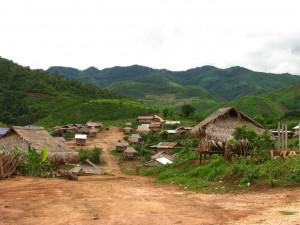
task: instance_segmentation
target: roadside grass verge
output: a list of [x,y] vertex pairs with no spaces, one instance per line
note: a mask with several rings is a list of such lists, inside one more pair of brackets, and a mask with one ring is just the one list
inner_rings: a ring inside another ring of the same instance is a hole
[[239,158],[229,162],[220,157],[216,157],[209,161],[207,164],[198,166],[192,165],[190,160],[165,167],[143,168],[142,173],[147,176],[155,176],[158,182],[178,184],[186,189],[199,190],[228,191],[239,190],[256,186],[268,186],[272,187],[277,186],[288,186],[295,185],[300,183],[300,156],[298,156],[285,159],[271,159],[259,163],[243,158]]

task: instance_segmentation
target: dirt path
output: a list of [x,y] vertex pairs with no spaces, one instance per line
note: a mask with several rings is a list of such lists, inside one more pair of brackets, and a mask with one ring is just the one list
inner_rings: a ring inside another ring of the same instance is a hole
[[0,181],[0,224],[17,225],[21,224],[28,225],[68,224],[72,225],[81,224],[103,224],[107,225],[112,224],[128,225],[135,224],[139,225],[200,224],[210,225],[225,224],[300,224],[300,188],[273,189],[259,192],[251,192],[235,194],[231,193],[225,194],[207,194],[185,191],[173,185],[166,185],[155,183],[153,179],[144,177],[122,175],[116,162],[109,152],[113,148],[115,142],[123,136],[117,129],[113,128],[102,133],[90,143],[89,147],[99,146],[104,148],[103,156],[108,163],[102,168],[107,172],[112,173],[116,176],[100,176],[80,177],[79,181],[68,181],[60,179],[45,179],[20,177],[8,180]]

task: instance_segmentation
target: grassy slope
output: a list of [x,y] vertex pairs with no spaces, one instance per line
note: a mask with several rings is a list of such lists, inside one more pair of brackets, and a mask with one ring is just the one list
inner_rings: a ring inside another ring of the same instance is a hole
[[47,127],[55,125],[70,123],[74,122],[83,123],[91,119],[95,120],[99,120],[103,122],[107,122],[116,123],[119,121],[124,121],[132,119],[141,114],[145,114],[149,113],[154,112],[153,108],[150,108],[140,102],[129,100],[121,99],[123,100],[115,99],[97,99],[95,100],[84,101],[79,103],[77,101],[71,102],[62,109],[55,109],[49,112],[48,116],[38,121],[38,123],[43,125]]
[[265,121],[270,123],[274,126],[277,121],[284,120],[288,120],[291,124],[291,126],[296,123],[300,120],[300,83],[295,83],[297,84],[291,86],[276,90],[269,93],[264,94],[260,96],[248,96],[239,98],[229,103],[229,105],[233,105],[242,111],[253,117],[258,116],[265,119]]
[[299,171],[300,156],[285,159],[278,159],[268,160],[262,163],[258,163],[245,159],[234,160],[233,162],[228,162],[221,158],[216,158],[204,165],[193,165],[189,161],[165,167],[159,167],[147,169],[144,172],[145,175],[155,175],[160,182],[181,184],[186,188],[194,190],[208,189],[221,192],[231,190],[235,190],[247,187],[248,185],[253,186],[259,185],[274,186],[285,186],[299,184],[300,182],[300,169]]

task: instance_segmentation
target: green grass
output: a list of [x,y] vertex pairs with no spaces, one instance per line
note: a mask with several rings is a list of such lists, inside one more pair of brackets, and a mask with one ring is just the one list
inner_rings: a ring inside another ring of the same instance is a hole
[[4,123],[0,122],[0,127],[4,128],[7,127],[5,123],[4,125]]
[[44,126],[49,127],[56,125],[70,123],[84,123],[89,120],[98,120],[107,124],[120,125],[129,120],[134,120],[138,115],[152,113],[156,112],[155,110],[138,101],[129,100],[125,99],[121,100],[115,99],[99,99],[95,100],[72,102],[73,101],[68,102],[63,107],[56,110],[51,110],[46,117],[38,121],[38,123]]
[[93,150],[89,150],[81,149],[79,152],[80,161],[82,161],[82,162],[86,160],[87,159],[88,159],[92,162],[96,164],[104,163],[101,160],[101,155],[102,149],[98,148],[94,148]]
[[197,190],[201,190],[205,189],[217,191],[224,191],[241,189],[257,185],[276,186],[286,186],[298,184],[300,183],[300,156],[284,159],[276,159],[268,160],[262,163],[256,163],[250,160],[244,159],[237,159],[232,162],[225,161],[223,158],[216,157],[204,165],[193,165],[190,161],[165,167],[159,167],[144,169],[143,173],[146,175],[156,176],[158,181],[166,183],[173,183],[181,185],[188,189]]

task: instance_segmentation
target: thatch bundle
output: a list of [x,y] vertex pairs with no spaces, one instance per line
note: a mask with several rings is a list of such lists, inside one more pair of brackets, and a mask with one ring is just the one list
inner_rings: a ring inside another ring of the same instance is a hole
[[12,151],[10,151],[0,150],[0,179],[8,178],[12,176],[16,171],[17,167],[20,165],[21,161],[21,156],[18,152]]

